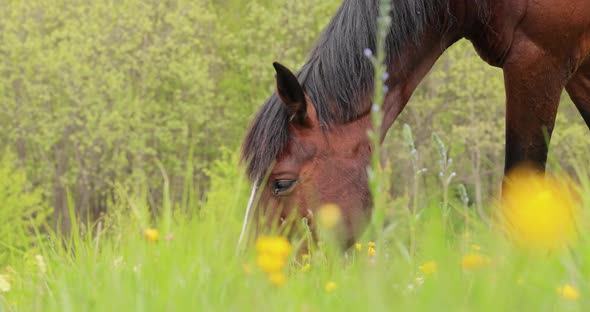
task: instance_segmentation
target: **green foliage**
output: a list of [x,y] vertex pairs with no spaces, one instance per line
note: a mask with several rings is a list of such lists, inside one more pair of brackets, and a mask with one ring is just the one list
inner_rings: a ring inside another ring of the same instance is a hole
[[37,239],[37,233],[46,220],[49,210],[47,205],[43,200],[40,189],[32,187],[27,181],[25,173],[23,170],[17,167],[14,155],[10,153],[4,153],[0,159],[0,267],[8,263],[8,260],[21,258],[34,243]]

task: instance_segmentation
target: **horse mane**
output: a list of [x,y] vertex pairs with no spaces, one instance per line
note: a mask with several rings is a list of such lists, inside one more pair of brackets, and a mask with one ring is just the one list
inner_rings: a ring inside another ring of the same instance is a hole
[[[374,70],[372,64],[363,52],[367,48],[375,52],[379,0],[344,0],[337,12],[324,30],[318,42],[306,63],[296,75],[302,86],[314,105],[320,123],[325,130],[332,125],[350,122],[368,112],[374,84]],[[289,139],[288,126],[288,111],[274,92],[256,115],[245,138],[242,149],[242,161],[246,161],[248,177],[253,180],[260,178],[266,173],[272,163],[287,144]],[[403,48],[412,43],[419,45],[419,39],[426,27],[435,27],[444,31],[454,18],[439,18],[441,10],[448,11],[449,0],[395,0],[391,12],[392,21],[386,41],[387,61],[399,56]]]

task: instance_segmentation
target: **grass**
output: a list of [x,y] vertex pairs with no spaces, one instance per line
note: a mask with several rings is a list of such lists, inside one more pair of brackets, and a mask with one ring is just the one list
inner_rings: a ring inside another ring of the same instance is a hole
[[[0,311],[274,311],[345,311],[356,310],[389,311],[393,310],[430,311],[434,310],[481,311],[527,310],[534,311],[584,311],[590,306],[590,245],[583,235],[568,250],[534,251],[518,248],[496,229],[491,229],[478,220],[474,210],[466,233],[459,217],[453,226],[443,227],[439,204],[420,206],[420,218],[415,224],[417,250],[414,256],[406,257],[409,236],[403,221],[394,229],[382,233],[382,245],[376,245],[376,256],[368,256],[367,249],[368,238],[363,238],[361,251],[353,248],[344,255],[334,250],[328,242],[323,242],[313,255],[309,271],[303,272],[304,263],[291,252],[288,266],[283,270],[287,281],[280,287],[273,285],[256,264],[256,252],[253,247],[243,254],[234,252],[248,190],[218,191],[218,198],[212,198],[199,215],[191,216],[177,213],[157,226],[161,232],[156,242],[146,239],[143,232],[147,225],[135,214],[97,234],[75,237],[63,247],[54,236],[46,237],[39,235],[41,243],[21,257],[12,257],[10,267],[0,268],[0,274],[10,281],[11,289],[0,293]],[[556,290],[565,285],[571,285],[580,296],[576,299],[565,297]],[[427,275],[420,267],[431,261],[436,263],[436,271]]]

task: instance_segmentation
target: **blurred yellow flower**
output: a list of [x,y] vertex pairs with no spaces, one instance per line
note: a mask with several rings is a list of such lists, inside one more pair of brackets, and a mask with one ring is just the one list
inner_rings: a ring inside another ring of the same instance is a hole
[[257,266],[265,272],[270,273],[276,273],[282,270],[286,266],[288,257],[291,250],[291,246],[288,240],[284,237],[278,237],[262,236],[257,239],[256,244],[257,257],[256,262]]
[[147,240],[151,242],[155,242],[158,240],[159,236],[159,231],[156,229],[152,228],[148,228],[144,230],[144,236]]
[[580,212],[580,206],[573,189],[573,185],[569,180],[543,175],[534,171],[522,168],[514,170],[506,179],[502,196],[502,214],[508,234],[519,244],[523,246],[535,248],[550,249],[566,245],[575,237],[576,219]]
[[326,291],[329,292],[333,291],[336,287],[337,286],[335,282],[331,281],[327,283],[324,288],[325,288]]
[[269,274],[269,281],[274,285],[278,287],[279,287],[285,284],[286,280],[286,278],[284,274],[279,272],[277,272]]
[[426,275],[430,275],[436,272],[437,270],[437,263],[434,261],[428,261],[419,267],[420,270]]
[[489,263],[489,259],[486,257],[479,254],[466,254],[462,259],[461,264],[462,268],[467,271],[472,271],[477,270],[483,267]]
[[337,225],[341,220],[341,213],[340,209],[337,205],[333,204],[325,204],[319,208],[318,214],[317,214],[319,226],[330,229]]
[[356,242],[355,247],[357,251],[361,251],[362,249],[362,245],[361,243],[357,243]]
[[0,292],[6,292],[10,291],[11,287],[11,285],[7,276],[0,274]]
[[260,254],[267,254],[278,257],[283,257],[283,258],[288,256],[291,250],[291,246],[288,240],[284,237],[280,237],[260,236],[256,241],[255,247],[257,252]]
[[269,273],[276,272],[282,270],[286,263],[286,259],[282,257],[278,257],[268,253],[264,253],[257,256],[256,261],[257,266],[265,272]]
[[367,246],[373,248],[376,246],[375,242],[371,241],[367,243]]
[[577,300],[579,297],[579,293],[577,289],[571,285],[567,284],[564,285],[564,286],[557,288],[557,291],[559,295],[566,299],[571,300]]
[[371,257],[376,255],[376,251],[374,247],[369,247],[367,251],[368,255],[371,256]]
[[301,272],[307,272],[309,271],[311,267],[310,263],[305,264],[303,267],[302,265]]

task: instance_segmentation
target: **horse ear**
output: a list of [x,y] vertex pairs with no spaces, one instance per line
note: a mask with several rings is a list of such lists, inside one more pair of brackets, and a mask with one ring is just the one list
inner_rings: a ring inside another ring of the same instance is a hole
[[287,68],[279,63],[275,62],[272,64],[276,71],[276,85],[277,93],[290,112],[290,121],[300,125],[307,125],[306,119],[307,115],[306,106],[306,100],[304,92],[295,75]]

